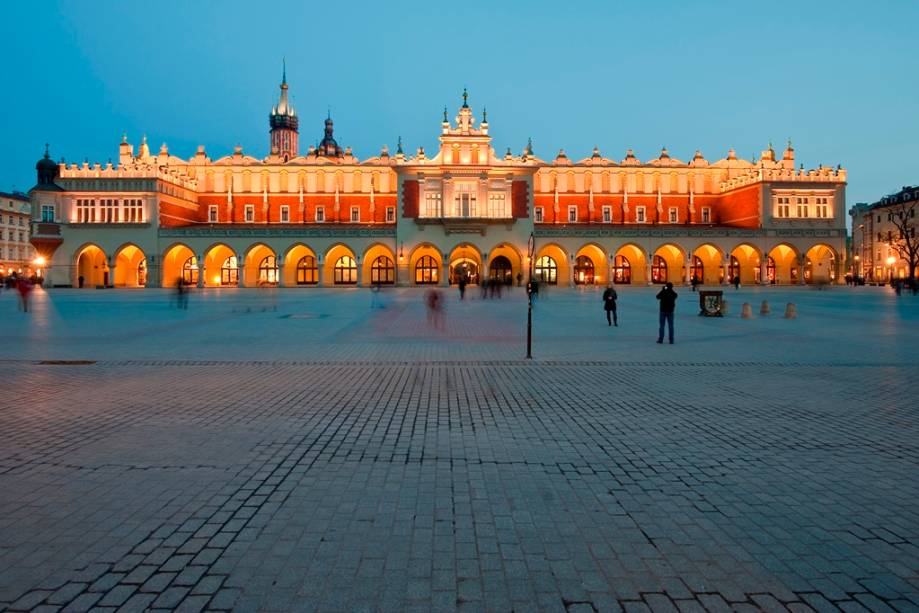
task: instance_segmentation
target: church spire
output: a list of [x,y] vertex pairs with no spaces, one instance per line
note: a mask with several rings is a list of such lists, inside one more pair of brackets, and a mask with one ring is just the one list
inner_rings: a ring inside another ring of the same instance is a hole
[[280,94],[278,104],[272,108],[269,118],[271,139],[271,153],[282,157],[285,161],[298,155],[298,127],[299,121],[294,108],[288,101],[288,85],[286,79],[286,57],[282,62],[282,80],[280,86]]

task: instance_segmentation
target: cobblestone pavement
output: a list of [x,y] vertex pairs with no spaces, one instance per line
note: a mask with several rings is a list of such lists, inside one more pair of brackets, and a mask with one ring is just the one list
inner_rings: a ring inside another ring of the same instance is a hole
[[[230,359],[217,339],[209,360],[177,341],[172,359],[130,359],[122,355],[88,364],[38,362],[31,357],[1,361],[6,383],[0,414],[0,609],[23,610],[384,610],[600,611],[919,610],[919,410],[913,394],[919,366],[895,335],[879,337],[880,352],[858,356],[860,326],[851,326],[854,340],[821,359],[805,347],[814,337],[785,344],[786,360],[713,360],[711,351],[636,360],[406,359],[398,347],[392,359]],[[411,335],[410,329],[366,321],[340,332],[360,336]],[[486,311],[470,311],[485,330],[498,328]],[[93,359],[107,351],[108,341],[83,348]],[[462,344],[461,357],[474,352],[452,333],[437,342]],[[719,356],[732,341],[714,342]]]

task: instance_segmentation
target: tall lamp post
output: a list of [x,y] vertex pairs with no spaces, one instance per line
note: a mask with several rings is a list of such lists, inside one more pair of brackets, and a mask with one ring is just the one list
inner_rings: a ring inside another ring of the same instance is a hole
[[893,256],[889,256],[886,261],[888,267],[888,271],[889,275],[888,277],[888,281],[892,286],[894,275],[894,271],[893,267],[896,262],[896,258]]
[[533,233],[531,232],[528,242],[529,278],[527,285],[528,308],[527,323],[527,348],[526,359],[532,359],[531,349],[532,345],[532,309],[533,287],[533,272],[535,249],[535,238]]

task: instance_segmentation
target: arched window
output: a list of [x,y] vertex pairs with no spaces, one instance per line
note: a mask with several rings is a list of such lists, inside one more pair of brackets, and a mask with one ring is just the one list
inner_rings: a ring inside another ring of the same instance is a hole
[[512,267],[510,262],[507,257],[499,255],[493,258],[489,265],[489,272],[491,277],[501,282],[506,282],[507,278],[512,278]]
[[741,274],[740,265],[738,259],[732,255],[730,259],[730,262],[728,274],[728,278],[729,282],[733,283],[736,275],[738,278]]
[[699,283],[704,283],[704,264],[699,256],[693,255],[692,257],[690,269],[690,279],[695,279]]
[[395,270],[393,260],[386,256],[379,256],[371,263],[371,284],[393,284],[395,281]]
[[184,263],[182,271],[182,279],[186,285],[197,285],[199,274],[199,269],[196,256],[191,256]]
[[336,262],[334,268],[334,284],[357,284],[357,267],[354,258],[346,255],[339,258]]
[[275,256],[271,255],[263,258],[259,265],[258,278],[258,284],[277,284],[278,280],[278,269]]
[[311,255],[307,255],[300,258],[297,264],[296,273],[296,283],[299,285],[310,285],[318,283],[318,267],[315,257]]
[[775,261],[772,256],[767,256],[767,279],[770,284],[774,284],[776,281],[776,265]]
[[137,269],[137,285],[142,287],[146,285],[147,277],[147,266],[146,257],[139,262]]
[[591,259],[586,256],[578,256],[575,262],[574,273],[575,273],[574,280],[575,284],[594,284],[594,265]]
[[557,265],[555,260],[549,256],[541,256],[535,263],[534,273],[537,281],[553,285],[557,285]]
[[415,266],[415,284],[437,284],[439,279],[439,268],[435,259],[432,256],[426,255],[418,259]]
[[235,255],[226,258],[221,268],[221,285],[238,285],[238,261]]
[[617,255],[614,260],[613,278],[615,284],[631,284],[631,266],[629,261],[624,255]]
[[664,258],[658,255],[654,255],[652,261],[652,267],[651,271],[652,275],[652,283],[659,284],[667,283],[668,271],[667,263]]

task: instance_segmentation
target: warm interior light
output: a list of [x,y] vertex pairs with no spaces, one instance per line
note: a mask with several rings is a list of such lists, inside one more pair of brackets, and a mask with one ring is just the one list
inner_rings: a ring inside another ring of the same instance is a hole
[[220,285],[221,281],[221,277],[218,275],[213,278],[213,284],[218,285]]
[[896,260],[897,259],[893,256],[889,256],[886,261],[888,266],[892,266],[895,264]]

